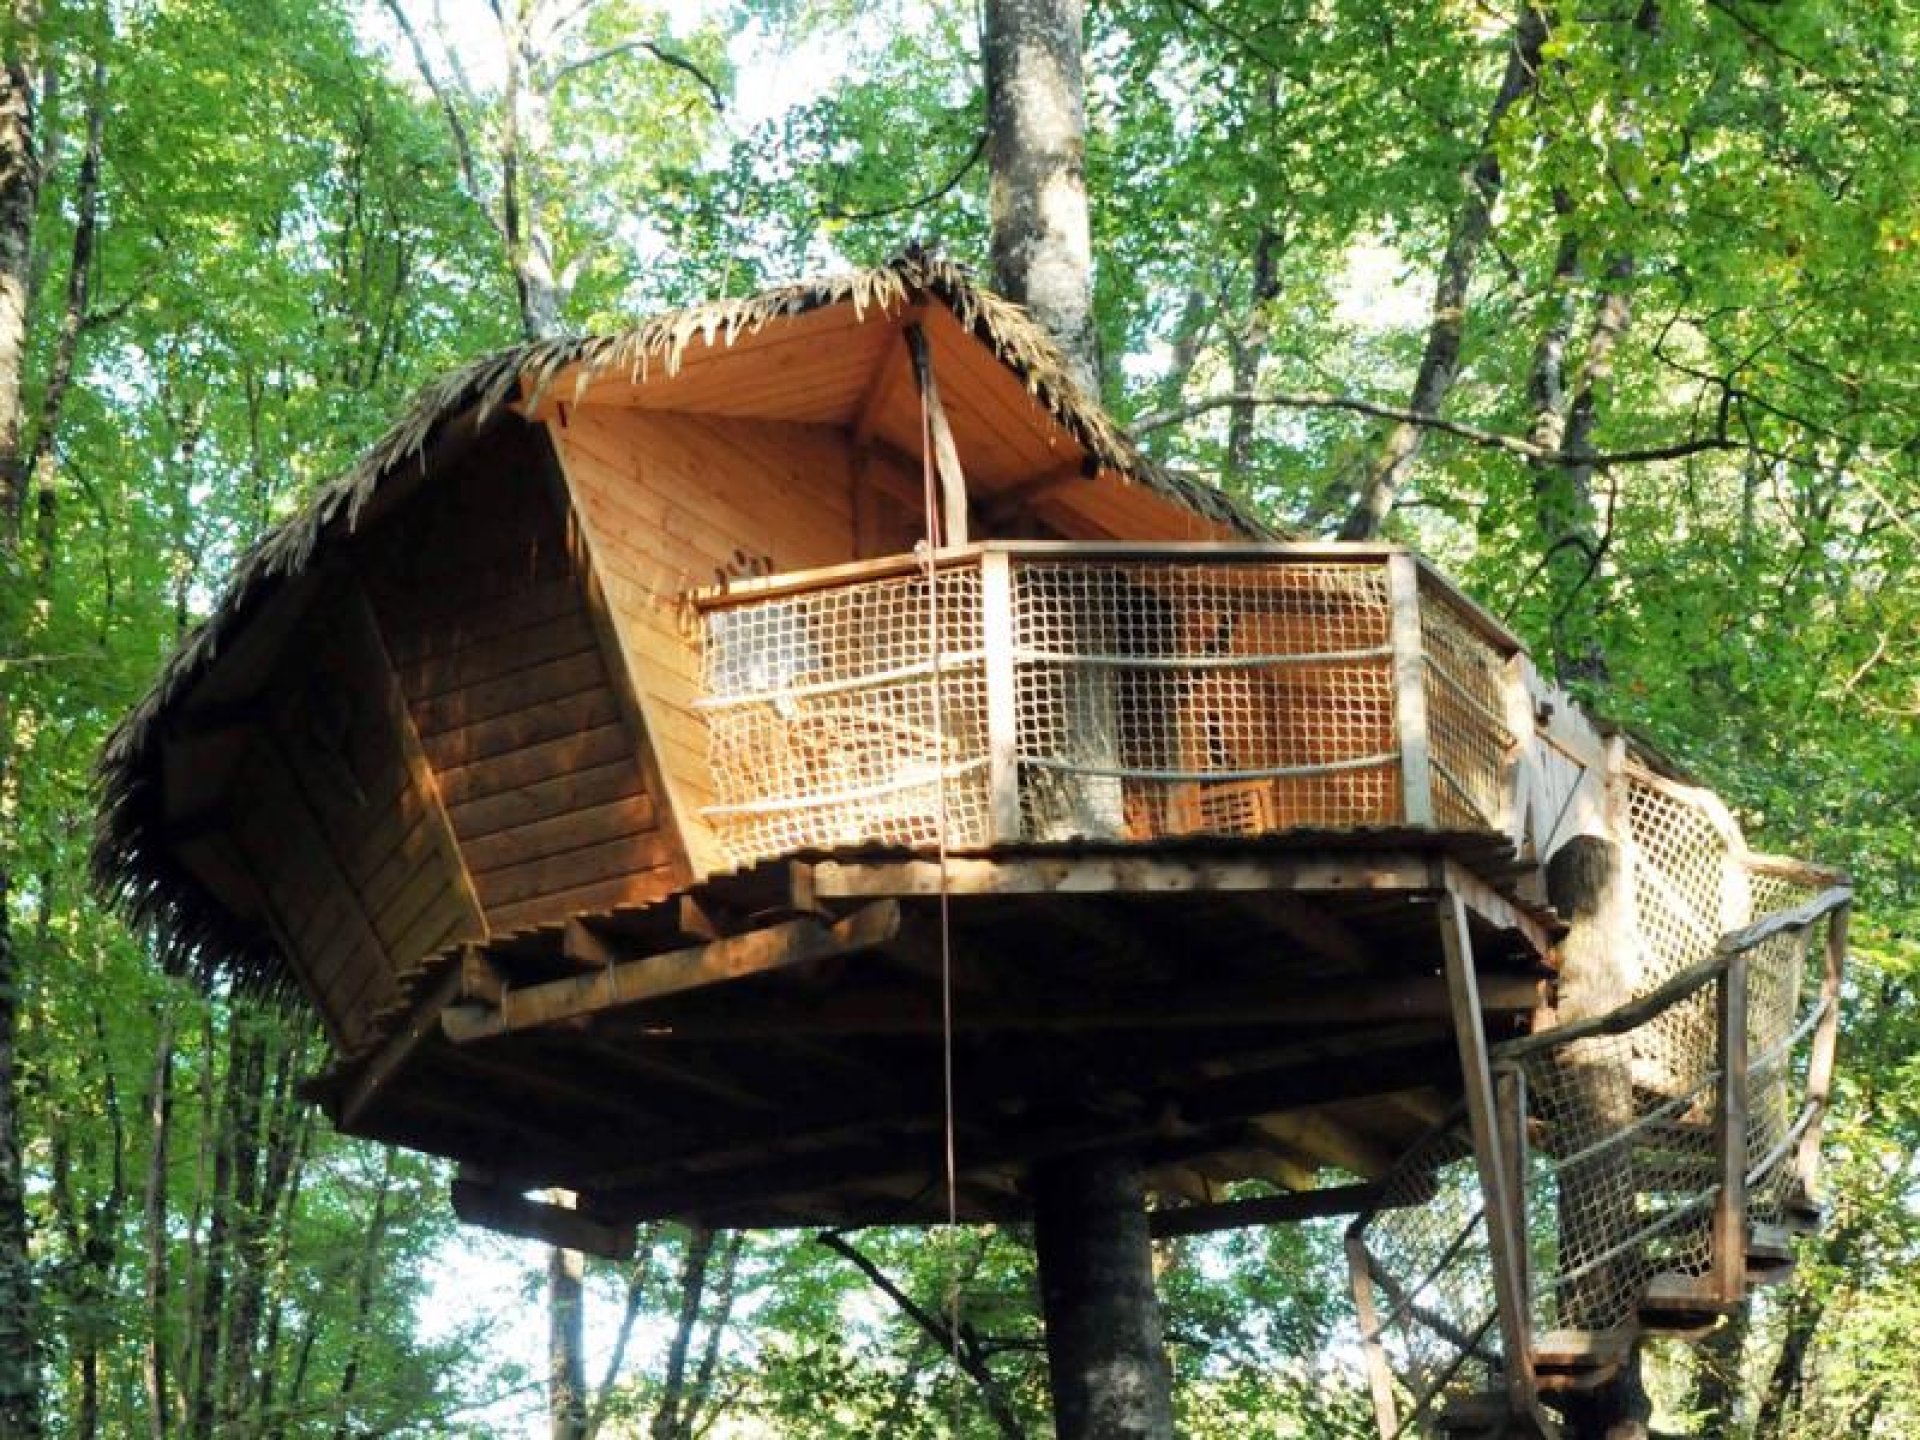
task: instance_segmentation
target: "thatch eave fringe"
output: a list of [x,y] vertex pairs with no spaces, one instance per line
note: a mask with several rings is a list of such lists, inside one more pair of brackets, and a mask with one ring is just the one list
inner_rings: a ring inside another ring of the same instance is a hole
[[661,315],[620,333],[527,343],[485,356],[426,387],[401,419],[350,470],[323,488],[304,510],[270,532],[242,558],[218,605],[168,662],[154,686],[108,738],[98,766],[99,813],[92,855],[94,882],[130,921],[150,934],[164,962],[206,981],[222,975],[239,984],[286,985],[287,974],[272,938],[228,913],[178,861],[166,842],[158,754],[166,725],[245,625],[288,583],[307,571],[326,540],[352,533],[379,490],[410,464],[427,465],[429,444],[456,418],[469,414],[478,426],[515,401],[538,402],[571,375],[576,396],[596,379],[623,372],[638,385],[656,371],[675,374],[694,341],[722,349],[779,321],[838,304],[893,313],[929,296],[945,306],[965,330],[986,344],[1042,407],[1085,448],[1095,463],[1249,539],[1273,538],[1272,530],[1218,489],[1161,467],[1143,454],[1101,408],[1078,390],[1057,347],[1023,309],[976,286],[964,267],[915,248],[878,268],[790,284],[749,297],[724,299]]

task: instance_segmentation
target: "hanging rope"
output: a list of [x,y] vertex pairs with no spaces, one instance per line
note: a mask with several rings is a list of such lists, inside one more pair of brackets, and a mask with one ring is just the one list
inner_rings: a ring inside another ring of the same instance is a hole
[[[959,1231],[958,1202],[951,919],[948,841],[948,773],[944,762],[945,748],[940,585],[937,555],[941,547],[943,506],[934,453],[932,405],[927,377],[920,375],[924,539],[922,549],[927,587],[928,640],[933,708],[932,726],[936,773],[936,813],[942,1036],[943,1156],[947,1227],[950,1241]],[[950,1434],[959,1434],[962,1396],[960,1281],[949,1244],[946,1307],[950,1351]],[[916,347],[913,353],[917,373],[925,364],[924,351]]]

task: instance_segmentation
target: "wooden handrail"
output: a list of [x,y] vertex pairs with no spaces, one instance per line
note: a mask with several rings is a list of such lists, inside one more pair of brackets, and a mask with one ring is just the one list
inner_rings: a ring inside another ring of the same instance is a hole
[[[939,549],[932,558],[938,569],[974,564],[985,553],[1005,554],[1017,559],[1110,561],[1131,560],[1166,563],[1241,564],[1251,563],[1384,565],[1395,556],[1409,556],[1419,572],[1421,591],[1447,605],[1463,621],[1506,655],[1520,652],[1526,647],[1514,633],[1459,588],[1432,563],[1403,546],[1384,543],[1322,542],[1111,542],[995,540]],[[686,597],[697,609],[704,610],[925,571],[926,558],[915,551],[894,555],[737,580],[690,590]]]
[[1852,888],[1838,885],[1798,908],[1776,913],[1748,926],[1724,934],[1710,955],[1681,970],[1646,995],[1601,1016],[1515,1038],[1492,1048],[1489,1055],[1494,1063],[1510,1063],[1555,1046],[1591,1038],[1616,1036],[1637,1028],[1723,973],[1731,955],[1748,951],[1781,933],[1807,928],[1834,911],[1852,902]]

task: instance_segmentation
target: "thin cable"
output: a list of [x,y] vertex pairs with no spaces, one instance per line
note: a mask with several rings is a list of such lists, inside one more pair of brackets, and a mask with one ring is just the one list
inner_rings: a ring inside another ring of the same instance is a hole
[[[934,466],[931,415],[924,382],[921,389],[924,524],[926,536],[927,605],[933,710],[931,729],[935,760],[939,928],[941,960],[942,1057],[944,1173],[949,1241],[958,1233],[957,1160],[951,919],[949,872],[947,771],[945,754],[940,587],[937,554],[942,538],[938,483]],[[958,1436],[961,1419],[961,1300],[958,1273],[953,1264],[953,1246],[949,1244],[946,1304],[950,1355],[950,1434]]]

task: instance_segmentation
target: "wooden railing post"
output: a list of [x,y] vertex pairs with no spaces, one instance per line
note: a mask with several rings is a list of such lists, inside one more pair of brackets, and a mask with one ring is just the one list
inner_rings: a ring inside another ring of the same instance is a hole
[[1531,1327],[1531,1301],[1526,1288],[1522,1233],[1509,1162],[1502,1144],[1466,910],[1460,896],[1449,887],[1440,894],[1440,927],[1453,1021],[1462,1070],[1465,1099],[1485,1214],[1510,1413],[1534,1420],[1537,1410]]
[[1521,1293],[1530,1299],[1534,1291],[1529,1239],[1528,1186],[1529,1155],[1527,1130],[1528,1096],[1525,1071],[1520,1065],[1500,1065],[1492,1072],[1497,1128],[1497,1142],[1505,1165],[1509,1197],[1515,1218],[1517,1247],[1516,1264],[1519,1271]]
[[1009,844],[1022,839],[1017,748],[1017,702],[1011,557],[1004,551],[990,548],[980,555],[986,700],[991,844]]
[[1400,751],[1404,822],[1413,827],[1431,827],[1434,823],[1433,789],[1417,562],[1410,553],[1394,553],[1387,560],[1391,644],[1393,653],[1396,735]]
[[1795,1164],[1796,1178],[1805,1201],[1812,1204],[1817,1183],[1822,1132],[1829,1105],[1836,1058],[1841,990],[1852,908],[1850,901],[1842,904],[1828,916],[1820,999],[1824,1008],[1815,1030],[1809,1054],[1805,1099],[1813,1112],[1802,1138]]
[[1719,984],[1716,1011],[1716,1046],[1720,1070],[1714,1128],[1716,1152],[1720,1160],[1719,1186],[1712,1221],[1712,1258],[1715,1295],[1725,1303],[1736,1303],[1745,1298],[1748,1233],[1747,1199],[1749,1087],[1747,1017],[1749,955],[1742,949],[1729,954]]

